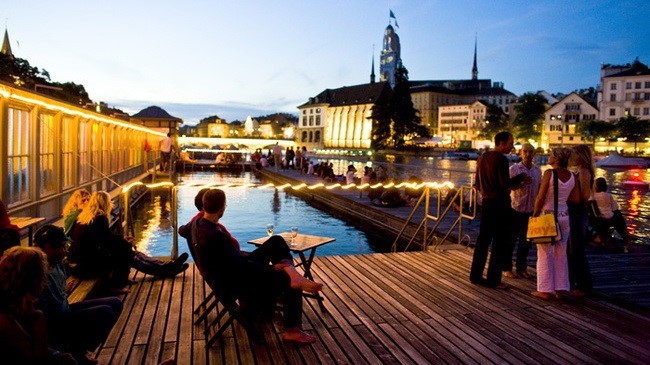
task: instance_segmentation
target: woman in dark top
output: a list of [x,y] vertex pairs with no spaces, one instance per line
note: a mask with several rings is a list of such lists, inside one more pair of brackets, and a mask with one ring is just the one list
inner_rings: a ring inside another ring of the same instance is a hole
[[187,253],[180,255],[176,260],[162,261],[134,250],[133,242],[119,235],[112,234],[109,227],[109,221],[112,204],[110,197],[107,192],[96,192],[91,195],[87,204],[79,214],[71,230],[72,243],[69,253],[69,260],[76,264],[75,270],[78,275],[86,277],[104,276],[111,272],[117,286],[122,286],[128,282],[127,278],[131,267],[146,274],[158,277],[172,277],[187,269],[190,265],[185,262],[188,257]]
[[71,234],[72,242],[69,252],[69,261],[75,264],[74,270],[76,274],[82,277],[91,277],[106,276],[112,273],[113,284],[117,287],[122,287],[127,284],[134,253],[132,245],[121,237],[110,232],[109,221],[112,203],[108,193],[101,191],[92,193],[87,205],[79,215],[73,226]]

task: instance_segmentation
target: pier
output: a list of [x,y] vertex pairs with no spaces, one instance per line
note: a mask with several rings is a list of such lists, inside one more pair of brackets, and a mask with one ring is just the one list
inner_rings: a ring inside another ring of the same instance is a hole
[[448,363],[484,364],[493,363],[528,364],[570,363],[575,364],[612,363],[645,364],[650,357],[649,318],[647,310],[621,307],[599,299],[572,299],[543,301],[528,295],[535,285],[534,280],[515,280],[507,292],[472,285],[467,279],[471,251],[452,250],[438,252],[417,252],[317,257],[312,268],[315,279],[324,283],[325,313],[314,300],[304,300],[303,329],[319,338],[315,344],[303,346],[282,342],[279,314],[271,322],[259,324],[264,338],[258,342],[251,341],[237,321],[211,348],[206,349],[202,325],[194,326],[192,310],[206,296],[206,286],[194,266],[174,279],[154,280],[134,271],[134,280],[138,281],[125,298],[125,310],[109,337],[97,353],[100,364],[154,364],[174,357],[178,364],[403,364]]

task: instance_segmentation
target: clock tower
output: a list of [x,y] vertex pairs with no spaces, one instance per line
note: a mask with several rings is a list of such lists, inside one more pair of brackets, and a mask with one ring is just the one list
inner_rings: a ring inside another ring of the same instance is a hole
[[396,83],[396,73],[397,67],[401,64],[400,53],[400,43],[398,35],[395,32],[393,27],[389,24],[386,29],[384,34],[383,45],[380,56],[380,81],[387,81],[392,88],[394,88]]

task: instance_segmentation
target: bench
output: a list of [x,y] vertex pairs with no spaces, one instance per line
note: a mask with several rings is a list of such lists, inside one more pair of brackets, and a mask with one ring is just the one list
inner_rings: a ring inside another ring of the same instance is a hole
[[81,279],[75,276],[69,276],[67,279],[67,284],[72,286],[71,291],[68,296],[68,301],[70,304],[79,302],[87,299],[90,294],[99,283],[100,279],[96,278],[86,279]]

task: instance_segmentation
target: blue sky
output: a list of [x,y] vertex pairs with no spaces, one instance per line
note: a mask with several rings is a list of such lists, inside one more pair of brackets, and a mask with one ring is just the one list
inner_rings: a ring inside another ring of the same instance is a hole
[[479,77],[505,82],[505,88],[519,95],[529,91],[566,92],[599,84],[601,63],[622,64],[631,62],[637,57],[646,64],[650,63],[650,0],[618,1],[502,0],[498,1],[476,0],[337,0],[325,1],[295,0],[185,1],[113,0],[109,2],[72,0],[60,1],[2,0],[0,16],[8,28],[14,54],[49,72],[53,81],[82,83],[94,101],[102,101],[132,114],[150,105],[157,105],[192,125],[203,117],[216,114],[230,121],[277,111],[296,113],[296,106],[325,89],[368,83],[373,49],[377,67],[384,29],[389,23],[389,8],[393,10],[399,26],[396,30],[402,44],[402,59],[412,80],[470,78],[475,34],[478,38],[478,59]]

